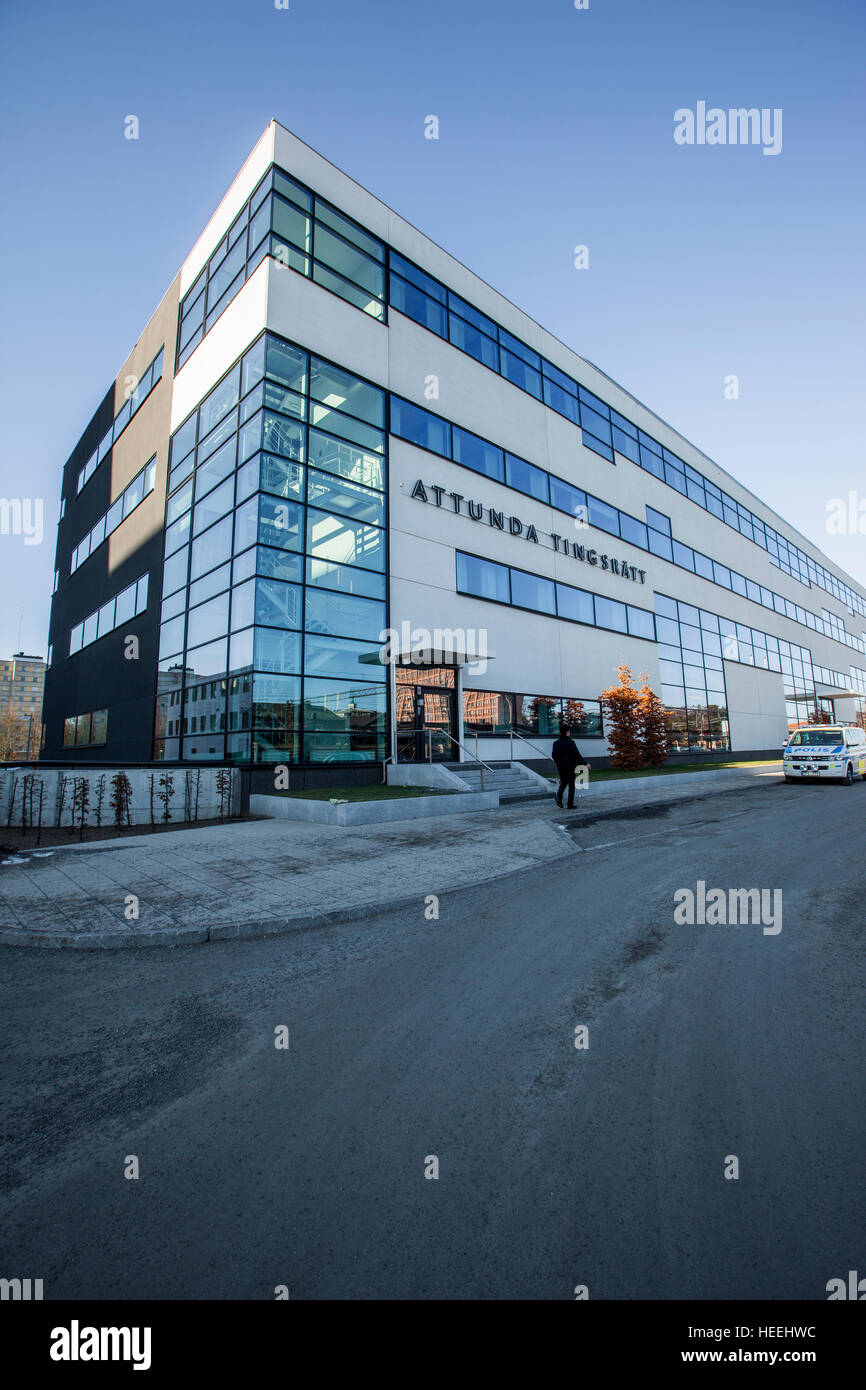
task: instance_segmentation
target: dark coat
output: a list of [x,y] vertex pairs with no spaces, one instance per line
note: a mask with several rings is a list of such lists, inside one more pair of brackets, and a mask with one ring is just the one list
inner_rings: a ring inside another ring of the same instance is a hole
[[560,774],[570,777],[574,774],[577,765],[582,762],[581,754],[573,738],[560,737],[554,743],[552,749],[552,758]]

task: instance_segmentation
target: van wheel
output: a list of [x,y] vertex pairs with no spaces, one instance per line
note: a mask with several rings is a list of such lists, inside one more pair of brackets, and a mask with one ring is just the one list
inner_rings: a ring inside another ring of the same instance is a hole
[[847,786],[853,785],[854,777],[853,767],[851,763],[847,764],[844,781]]

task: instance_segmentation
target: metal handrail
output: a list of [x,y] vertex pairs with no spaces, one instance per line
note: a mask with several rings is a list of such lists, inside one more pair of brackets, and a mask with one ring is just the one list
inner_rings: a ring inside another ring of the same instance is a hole
[[[398,736],[420,733],[427,734],[427,761],[432,763],[432,736],[434,732],[445,736],[466,754],[469,762],[477,763],[482,770],[480,773],[481,789],[484,790],[483,768],[492,773],[496,770],[479,758],[473,758],[464,745],[446,730],[438,726],[417,726],[411,728],[401,727],[397,729]],[[393,760],[392,755],[385,762]],[[383,761],[383,772],[385,764]]]
[[[482,792],[484,789],[484,782],[483,769],[485,768],[492,773],[495,771],[491,766],[476,756],[474,760],[470,754],[467,759],[471,762],[477,762],[482,770],[480,773],[480,785]],[[459,748],[465,753],[468,754],[466,747],[457,739],[445,730],[434,726],[436,732],[444,734]]]
[[511,730],[509,735],[510,739],[511,759],[513,762],[513,743],[514,737],[518,738],[528,746],[541,753],[547,761],[553,761],[551,753],[546,753],[537,745],[536,745],[522,735]]

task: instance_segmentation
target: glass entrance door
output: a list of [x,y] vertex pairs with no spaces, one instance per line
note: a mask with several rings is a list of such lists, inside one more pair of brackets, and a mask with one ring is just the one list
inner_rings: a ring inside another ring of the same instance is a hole
[[457,745],[451,740],[457,736],[455,668],[443,667],[398,667],[396,674],[397,704],[397,748],[399,761],[453,760],[458,756]]

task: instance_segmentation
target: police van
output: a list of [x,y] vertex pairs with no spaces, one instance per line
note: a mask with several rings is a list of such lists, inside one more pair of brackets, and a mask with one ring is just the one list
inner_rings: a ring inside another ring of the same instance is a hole
[[792,731],[783,752],[783,768],[785,780],[790,782],[818,778],[842,780],[850,786],[858,774],[866,781],[866,731],[856,726],[836,725],[807,725]]

